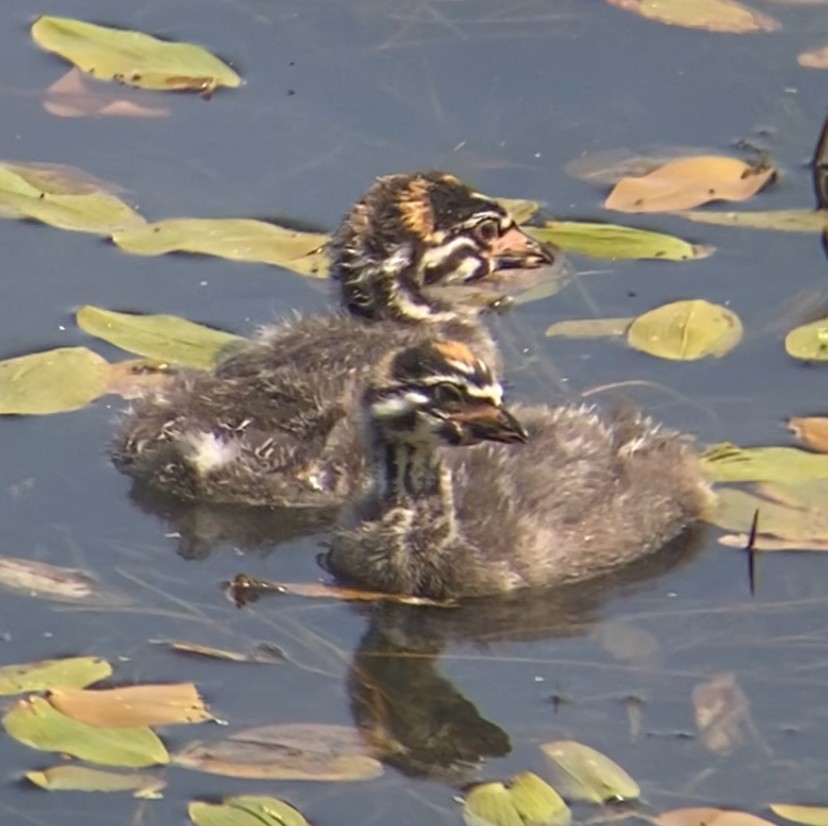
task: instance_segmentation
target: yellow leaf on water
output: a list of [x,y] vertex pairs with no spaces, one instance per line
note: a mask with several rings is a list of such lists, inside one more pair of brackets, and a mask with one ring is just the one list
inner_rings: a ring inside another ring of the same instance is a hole
[[793,329],[785,336],[785,348],[787,353],[794,358],[806,361],[828,361],[828,318],[819,320]]
[[764,447],[744,448],[728,443],[711,446],[702,456],[702,465],[706,477],[712,482],[758,482],[762,481],[798,483],[810,479],[828,479],[828,455],[811,453],[797,448],[772,446]]
[[76,316],[78,326],[86,332],[130,352],[159,361],[205,369],[213,365],[220,354],[230,347],[245,342],[242,337],[200,325],[174,315],[145,315],[117,312],[89,305],[79,308]]
[[0,218],[32,219],[65,230],[106,235],[121,228],[143,225],[145,219],[111,192],[112,188],[77,169],[53,164],[28,164],[0,161]]
[[40,771],[31,771],[26,773],[26,778],[34,784],[49,791],[119,792],[130,791],[135,798],[156,799],[162,796],[158,793],[166,786],[166,781],[156,776],[137,773],[122,773],[97,769],[76,765],[59,765]]
[[0,414],[41,415],[75,410],[83,408],[106,392],[108,382],[109,364],[99,355],[84,347],[66,347],[0,361]]
[[210,93],[218,86],[237,87],[243,82],[236,72],[201,46],[184,43],[167,42],[143,33],[106,27],[67,18],[42,16],[32,26],[32,39],[43,49],[57,54],[99,79],[112,80],[147,89],[160,90],[191,90]]
[[633,319],[629,318],[598,318],[596,319],[570,319],[554,323],[547,328],[546,335],[550,337],[560,336],[575,339],[587,339],[624,336]]
[[728,212],[702,211],[676,211],[675,214],[697,223],[754,229],[809,233],[824,232],[828,224],[828,210],[793,210]]
[[227,798],[220,804],[193,801],[188,804],[188,815],[196,826],[308,826],[308,822],[298,810],[281,800],[267,796],[245,795]]
[[467,826],[568,826],[572,818],[571,812],[564,801],[552,787],[532,772],[522,772],[511,777],[507,783],[495,781],[478,784],[472,787],[465,796],[463,815]]
[[98,690],[68,689],[55,689],[50,692],[47,699],[54,708],[75,720],[95,726],[116,727],[153,726],[176,724],[191,724],[214,720],[213,715],[208,710],[193,683],[162,685],[140,685]]
[[716,200],[741,201],[749,199],[771,180],[775,172],[773,168],[753,167],[738,159],[726,157],[698,156],[673,161],[642,177],[621,179],[606,199],[604,206],[608,209],[634,213],[685,210]]
[[326,278],[328,265],[324,247],[328,240],[328,235],[290,230],[267,222],[251,219],[171,219],[113,233],[112,238],[115,244],[125,251],[136,255],[160,255],[172,252],[185,252],[209,255],[236,261],[269,264],[286,268],[303,275]]
[[743,328],[740,319],[727,308],[698,299],[674,302],[657,308],[635,318],[627,331],[627,342],[634,348],[661,358],[676,360],[695,360],[709,356],[720,357],[731,350],[742,340]]
[[645,18],[666,24],[726,33],[745,33],[777,31],[781,25],[774,19],[734,0],[607,0],[610,4],[622,9],[634,12]]
[[567,799],[599,803],[613,801],[636,800],[640,795],[640,788],[627,772],[607,756],[584,744],[574,741],[559,740],[542,744],[541,749],[548,760],[555,785]]
[[169,763],[169,756],[163,744],[155,733],[145,727],[107,728],[91,726],[71,719],[57,711],[43,697],[31,697],[14,705],[2,718],[2,724],[8,735],[22,743],[36,749],[66,753],[92,763],[135,768]]
[[785,804],[770,804],[769,808],[780,817],[809,826],[828,826],[828,807],[822,806],[808,806]]
[[628,259],[650,259],[674,261],[684,261],[703,258],[712,254],[714,248],[706,245],[695,245],[673,236],[619,225],[582,222],[548,221],[541,227],[527,227],[527,232],[534,237],[556,245],[566,252],[573,252],[592,257],[611,260]]
[[60,688],[82,688],[106,678],[112,674],[112,668],[108,662],[98,657],[68,657],[60,659],[45,660],[34,662],[0,667],[0,695],[7,695]]
[[540,208],[540,204],[536,201],[521,199],[501,198],[494,199],[507,211],[516,223],[522,224],[531,219],[537,213]]

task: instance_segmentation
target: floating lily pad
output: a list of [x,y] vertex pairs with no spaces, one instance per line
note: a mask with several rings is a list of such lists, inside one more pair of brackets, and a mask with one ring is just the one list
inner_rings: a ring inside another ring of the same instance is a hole
[[84,347],[67,347],[18,357],[0,362],[0,414],[42,415],[76,410],[86,406],[105,392],[108,383],[109,365],[101,356]]
[[22,743],[36,749],[70,754],[92,763],[136,768],[169,763],[169,755],[159,737],[148,728],[107,728],[92,726],[70,719],[53,708],[48,701],[39,696],[20,701],[3,716],[2,724],[8,735]]
[[140,255],[159,255],[174,252],[185,252],[209,255],[236,261],[269,264],[289,269],[300,274],[323,278],[327,275],[328,265],[324,247],[328,240],[328,235],[295,231],[266,222],[253,219],[171,219],[113,233],[112,240],[124,251]]
[[828,807],[820,806],[806,806],[787,804],[770,804],[770,809],[777,815],[781,817],[798,823],[807,824],[807,826],[828,826]]
[[0,695],[8,695],[59,688],[82,688],[109,677],[112,673],[111,665],[107,661],[97,657],[68,657],[60,659],[44,660],[34,662],[0,667]]
[[547,328],[546,335],[551,337],[558,336],[576,339],[587,339],[623,336],[626,332],[633,320],[632,318],[600,318],[596,319],[580,319],[566,320],[554,323]]
[[526,232],[542,241],[554,243],[566,252],[573,252],[596,258],[613,260],[628,259],[653,259],[675,261],[684,261],[708,257],[714,250],[712,246],[694,245],[681,239],[664,234],[611,224],[581,222],[549,221],[541,227],[528,227]]
[[828,225],[828,210],[788,210],[766,211],[730,211],[726,212],[685,210],[676,212],[675,214],[698,223],[753,229],[808,233],[824,232]]
[[372,779],[382,774],[382,765],[367,753],[364,744],[356,731],[344,726],[316,724],[276,724],[240,731],[226,739],[210,743],[195,742],[173,757],[176,765],[209,773],[233,777],[256,779],[351,781]]
[[777,31],[780,27],[779,22],[772,18],[734,0],[607,0],[610,4],[622,9],[634,12],[645,18],[666,24],[726,33],[748,33]]
[[196,826],[308,826],[308,822],[295,808],[276,798],[265,796],[244,795],[225,799],[221,804],[212,804],[195,801],[188,803],[188,815]]
[[235,88],[241,85],[241,79],[236,72],[201,46],[190,44],[164,41],[143,33],[106,27],[67,18],[42,16],[32,26],[32,39],[43,49],[57,54],[98,79],[112,80],[147,89],[160,90],[191,90],[210,93],[218,86]]
[[640,795],[640,787],[624,770],[608,757],[586,745],[573,741],[555,741],[540,745],[549,762],[555,785],[567,799],[599,803],[614,801],[636,800]]
[[474,786],[466,796],[464,803],[464,820],[468,826],[567,826],[571,821],[571,812],[559,794],[538,776],[530,772],[515,774],[507,783],[489,782]]
[[613,189],[603,205],[608,209],[636,213],[686,210],[715,200],[742,201],[751,198],[771,180],[775,173],[774,169],[763,166],[753,167],[738,159],[726,157],[698,156],[673,161],[642,177],[622,179]]
[[139,685],[97,690],[57,688],[49,693],[48,700],[53,707],[72,719],[95,726],[118,727],[153,726],[176,724],[191,724],[214,720],[213,715],[208,710],[193,683],[163,685]]
[[811,453],[797,448],[772,446],[766,447],[742,448],[729,443],[723,443],[712,447],[703,454],[702,460],[705,476],[712,482],[756,482],[763,481],[796,483],[811,479],[828,479],[828,455]]
[[166,781],[159,777],[137,773],[121,773],[74,765],[59,765],[40,771],[31,771],[26,773],[26,778],[34,784],[49,791],[118,792],[132,792],[134,797],[154,799],[160,797],[159,791],[166,786]]
[[720,357],[735,347],[744,335],[741,320],[730,309],[698,299],[670,303],[657,308],[636,318],[627,331],[627,342],[634,348],[661,358],[677,360],[695,360],[709,356]]
[[787,353],[794,358],[806,361],[828,361],[828,319],[820,319],[820,320],[798,327],[790,331],[785,338],[785,348]]
[[[33,219],[60,229],[106,235],[123,228],[143,225],[146,221],[123,201],[108,192],[105,185],[79,170],[57,165],[2,162],[0,166],[0,217]],[[97,189],[92,182],[99,184]]]
[[76,318],[79,327],[86,332],[130,352],[159,361],[200,368],[208,368],[213,365],[218,355],[226,348],[244,341],[242,337],[203,326],[174,315],[142,315],[117,312],[87,305],[78,310]]

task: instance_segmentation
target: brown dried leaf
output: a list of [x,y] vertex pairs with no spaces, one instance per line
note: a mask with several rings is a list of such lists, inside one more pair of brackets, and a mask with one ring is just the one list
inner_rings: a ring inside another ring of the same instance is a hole
[[[170,109],[165,106],[151,106],[141,102],[136,97],[141,93],[130,90],[123,86],[114,88],[93,80],[89,80],[76,68],[72,68],[47,89],[43,97],[43,106],[49,113],[59,117],[93,117],[108,116],[131,117],[166,117],[170,115]],[[135,96],[137,100],[130,100],[128,96]]]
[[752,814],[740,811],[711,808],[686,808],[665,812],[652,819],[659,826],[772,826],[771,822]]
[[106,393],[118,395],[125,399],[132,399],[139,398],[150,392],[156,392],[172,380],[174,375],[166,366],[140,359],[136,359],[111,364]]
[[274,724],[241,731],[224,740],[211,743],[194,742],[173,757],[174,764],[191,769],[230,777],[263,779],[333,781],[352,781],[372,779],[382,774],[382,765],[368,754],[361,738],[355,730],[345,726],[309,723],[305,724]]
[[715,200],[744,201],[756,194],[775,174],[774,168],[752,167],[739,159],[713,156],[701,156],[673,161],[642,177],[621,179],[603,204],[608,209],[632,213],[663,212],[689,209]]
[[606,0],[613,6],[636,13],[645,18],[666,24],[726,33],[772,32],[781,28],[781,24],[773,18],[763,14],[733,0]]
[[797,56],[797,61],[799,65],[807,68],[828,69],[828,45],[814,50],[803,52]]
[[0,556],[0,586],[14,591],[61,601],[86,599],[96,594],[99,586],[92,577],[79,570],[59,567],[30,560],[5,556]]
[[285,663],[284,653],[280,656],[275,647],[267,647],[261,646],[261,651],[249,653],[239,652],[191,642],[176,640],[172,640],[167,642],[172,650],[181,653],[240,663],[276,664]]
[[828,418],[820,417],[790,417],[787,423],[789,428],[799,440],[812,449],[822,453],[828,453]]
[[142,685],[100,690],[66,689],[55,689],[49,693],[48,700],[54,708],[73,719],[93,726],[108,727],[130,727],[201,723],[215,718],[209,713],[193,682],[167,685]]

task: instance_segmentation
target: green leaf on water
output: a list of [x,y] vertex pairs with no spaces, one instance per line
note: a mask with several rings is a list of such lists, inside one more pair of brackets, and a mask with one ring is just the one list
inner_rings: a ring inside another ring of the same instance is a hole
[[587,339],[623,336],[632,322],[633,318],[599,318],[595,319],[577,319],[560,321],[550,325],[546,331],[546,336],[561,336],[576,339]]
[[553,782],[565,797],[572,800],[600,803],[611,801],[626,801],[638,799],[640,792],[638,784],[617,764],[608,757],[586,745],[573,741],[554,741],[540,745],[541,749],[548,760],[553,776]]
[[79,327],[86,332],[130,352],[159,361],[205,369],[211,367],[220,353],[228,348],[246,341],[241,337],[200,325],[174,315],[144,315],[121,313],[88,305],[78,309],[76,319]]
[[828,826],[828,807],[820,806],[807,806],[787,804],[770,804],[769,808],[777,815],[781,817],[798,823],[807,824],[807,826]]
[[654,259],[674,261],[684,261],[708,257],[714,250],[712,246],[694,245],[681,239],[660,233],[612,224],[560,221],[548,221],[541,227],[526,227],[527,232],[539,240],[554,243],[566,252],[572,252],[596,258],[615,260],[622,259]]
[[166,785],[166,781],[158,777],[134,772],[124,773],[103,770],[77,765],[58,765],[44,770],[27,772],[25,776],[30,782],[48,791],[120,792],[133,792],[133,797],[153,799],[161,797],[159,793]]
[[484,783],[474,786],[465,797],[463,815],[467,826],[567,826],[571,821],[571,812],[559,794],[538,776],[530,772],[523,772],[515,775],[505,784],[497,781]]
[[702,456],[702,463],[705,476],[712,482],[755,482],[764,481],[786,483],[796,483],[811,479],[821,479],[828,478],[828,454],[817,454],[796,448],[771,446],[767,447],[742,448],[730,443],[724,443],[710,447]]
[[46,660],[0,667],[0,695],[12,695],[26,692],[50,690],[56,688],[84,688],[113,674],[111,666],[107,661],[97,657],[68,657],[61,659]]
[[823,232],[828,226],[828,210],[789,210],[767,211],[726,211],[687,210],[672,213],[698,223],[754,229],[790,232],[813,233]]
[[820,319],[820,320],[795,328],[786,335],[785,342],[786,352],[793,358],[806,361],[828,361],[828,319]]
[[78,170],[58,165],[0,162],[0,217],[33,219],[60,229],[106,235],[120,229],[145,225],[145,220],[129,206],[107,190],[106,185]]
[[201,46],[190,44],[164,41],[143,33],[106,27],[66,18],[42,16],[33,24],[31,32],[34,41],[44,50],[56,53],[82,70],[104,80],[113,80],[146,89],[161,90],[192,90],[209,93],[219,86],[235,88],[241,85],[241,79],[236,72]]
[[510,215],[517,224],[522,224],[531,219],[537,213],[540,208],[540,203],[535,201],[521,199],[503,198],[495,198],[496,202],[500,204]]
[[741,320],[729,309],[700,299],[675,302],[659,307],[636,318],[627,331],[628,343],[634,348],[660,358],[676,360],[695,360],[709,356],[720,357],[735,347],[744,335]]
[[308,822],[298,810],[281,800],[268,796],[245,795],[225,799],[221,804],[211,804],[195,801],[188,803],[188,816],[196,826],[308,826]]
[[52,350],[0,361],[0,414],[39,415],[76,410],[84,407],[106,392],[110,373],[110,364],[99,355],[84,347],[70,347]]
[[158,255],[174,252],[187,252],[214,256],[236,261],[269,264],[289,269],[300,274],[323,278],[327,275],[328,265],[324,247],[328,240],[328,235],[290,230],[270,223],[253,219],[170,219],[113,233],[112,240],[124,251],[139,255]]
[[2,724],[8,735],[22,743],[36,749],[66,753],[95,764],[131,767],[135,768],[168,763],[170,758],[164,745],[155,733],[146,727],[112,728],[93,726],[70,719],[53,708],[48,701],[40,697],[32,697],[18,702],[2,717]]

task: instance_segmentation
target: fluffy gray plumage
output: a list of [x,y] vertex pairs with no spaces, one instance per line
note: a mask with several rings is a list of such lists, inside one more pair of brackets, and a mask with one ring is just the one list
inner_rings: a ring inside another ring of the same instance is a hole
[[702,517],[712,498],[690,439],[631,411],[599,413],[585,407],[515,407],[511,410],[530,434],[525,445],[482,444],[471,448],[444,449],[442,456],[447,473],[442,493],[383,502],[374,490],[350,509],[334,535],[326,566],[341,578],[367,589],[440,598],[472,597],[588,579],[654,552]]

